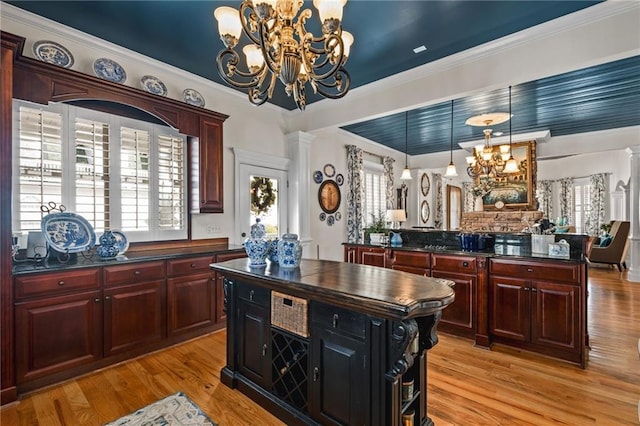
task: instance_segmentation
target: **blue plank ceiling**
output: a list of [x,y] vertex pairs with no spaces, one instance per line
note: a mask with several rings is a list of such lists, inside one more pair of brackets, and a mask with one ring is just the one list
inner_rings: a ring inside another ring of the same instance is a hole
[[[372,1],[350,0],[345,7],[343,27],[354,34],[355,41],[346,67],[351,76],[353,89],[568,14],[590,7],[600,1],[452,1]],[[5,2],[224,85],[215,68],[215,56],[223,48],[211,12],[220,5],[238,6],[241,1],[7,1]],[[512,93],[513,133],[550,129],[552,137],[640,124],[640,58],[635,57],[515,86]],[[413,155],[449,151],[450,101],[409,111],[408,154]],[[482,138],[482,129],[463,125],[468,117],[481,113],[508,110],[508,87],[493,92],[455,100],[454,113],[455,143]],[[344,129],[376,142],[404,152],[405,140],[404,113],[348,125]],[[275,91],[272,103],[288,110],[296,108],[279,85]],[[315,15],[310,21],[309,30],[319,33]],[[414,54],[412,48],[425,44],[427,52]],[[308,90],[308,104],[322,99],[312,95]],[[494,131],[509,131],[506,123],[495,127]]]

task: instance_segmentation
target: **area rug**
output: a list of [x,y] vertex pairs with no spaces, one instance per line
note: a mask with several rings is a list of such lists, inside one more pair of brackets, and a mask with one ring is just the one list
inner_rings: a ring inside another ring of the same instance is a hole
[[194,425],[201,426],[216,426],[201,409],[182,392],[178,392],[165,398],[140,409],[133,413],[112,422],[106,424],[105,426],[190,426]]

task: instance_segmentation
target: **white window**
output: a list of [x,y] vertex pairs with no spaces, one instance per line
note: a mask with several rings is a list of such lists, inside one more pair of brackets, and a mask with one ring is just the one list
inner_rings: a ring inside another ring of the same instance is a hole
[[574,185],[574,220],[577,233],[583,233],[587,232],[586,223],[589,217],[591,209],[591,186],[586,179],[582,181],[575,180]]
[[76,212],[88,220],[99,236],[105,229],[122,230],[130,241],[146,241],[180,239],[187,238],[186,185],[186,137],[171,128],[61,104],[45,106],[14,100],[14,128],[18,129],[14,134],[13,213],[13,233],[22,233],[40,229],[41,206],[52,202],[65,205],[68,211]]
[[364,220],[366,225],[372,224],[373,216],[377,218],[382,215],[383,219],[387,210],[386,203],[386,181],[382,164],[365,161],[363,166],[364,170],[364,191],[365,195],[364,206]]

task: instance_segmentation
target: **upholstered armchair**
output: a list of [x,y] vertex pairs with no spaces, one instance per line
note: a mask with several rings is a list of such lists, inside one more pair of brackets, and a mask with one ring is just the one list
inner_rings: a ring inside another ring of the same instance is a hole
[[610,244],[604,247],[600,247],[596,241],[591,248],[588,258],[591,263],[601,263],[613,265],[617,265],[619,272],[627,268],[625,260],[628,248],[628,237],[630,229],[630,221],[611,221],[612,226],[610,230],[611,240]]

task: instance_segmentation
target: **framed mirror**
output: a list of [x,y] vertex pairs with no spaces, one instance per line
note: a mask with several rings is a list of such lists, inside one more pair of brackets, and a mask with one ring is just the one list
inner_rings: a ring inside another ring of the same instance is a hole
[[420,184],[421,192],[423,196],[427,196],[429,192],[430,188],[430,181],[429,177],[427,173],[422,173]]
[[429,204],[427,200],[423,200],[421,204],[420,211],[420,215],[422,223],[425,224],[428,222],[430,215],[430,208]]
[[321,207],[324,212],[328,214],[332,214],[337,211],[340,205],[341,199],[341,193],[338,185],[335,181],[331,180],[326,180],[320,185],[318,193],[318,200]]

